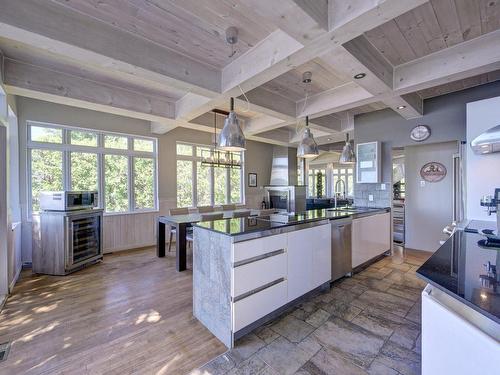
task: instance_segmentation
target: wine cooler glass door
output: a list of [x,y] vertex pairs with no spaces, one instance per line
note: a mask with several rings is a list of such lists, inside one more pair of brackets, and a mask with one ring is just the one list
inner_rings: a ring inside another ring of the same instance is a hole
[[81,263],[101,254],[101,216],[98,214],[94,215],[85,215],[83,218],[78,216],[69,218],[69,232],[70,236],[69,240],[70,244],[68,261],[68,265],[70,268],[78,266]]

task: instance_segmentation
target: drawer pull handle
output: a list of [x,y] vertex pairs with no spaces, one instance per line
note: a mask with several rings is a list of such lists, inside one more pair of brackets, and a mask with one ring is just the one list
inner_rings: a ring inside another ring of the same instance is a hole
[[236,262],[233,263],[233,267],[238,267],[264,259],[274,256],[282,254],[286,251],[283,248],[278,250],[270,252],[250,258]]
[[260,292],[284,281],[285,279],[286,278],[282,277],[281,278],[254,289],[233,298],[232,297],[233,303],[234,303],[248,297],[252,295]]

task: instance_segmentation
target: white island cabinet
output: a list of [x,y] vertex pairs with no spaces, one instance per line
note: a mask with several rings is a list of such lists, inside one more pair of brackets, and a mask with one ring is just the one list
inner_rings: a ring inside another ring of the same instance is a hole
[[282,234],[236,243],[233,246],[232,290],[233,308],[233,332],[236,332],[254,322],[325,283],[331,281],[331,266],[330,225],[326,224]]
[[293,303],[299,298],[319,287],[328,287],[331,279],[331,227],[329,221],[325,221],[286,227],[283,233],[269,233],[258,238],[240,240],[219,232],[198,227],[194,228],[193,273],[193,305],[194,315],[215,335],[228,347],[233,347],[235,339],[242,336],[271,318]]
[[392,249],[391,248],[391,230],[390,226],[391,222],[390,216],[390,212],[386,212],[352,219],[352,269]]

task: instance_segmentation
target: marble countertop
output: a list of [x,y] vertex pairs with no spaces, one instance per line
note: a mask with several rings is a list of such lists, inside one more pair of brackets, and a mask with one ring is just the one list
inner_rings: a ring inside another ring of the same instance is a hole
[[282,213],[265,216],[253,216],[241,218],[230,218],[211,221],[200,222],[193,224],[193,226],[206,229],[230,236],[239,236],[247,234],[264,232],[297,225],[310,224],[327,220],[331,220],[362,216],[387,211],[387,208],[377,208],[351,207],[346,209],[326,209],[308,210],[300,213],[292,214]]
[[485,236],[477,233],[473,233],[457,230],[417,271],[418,276],[424,280],[496,322],[500,324],[500,250],[483,246]]

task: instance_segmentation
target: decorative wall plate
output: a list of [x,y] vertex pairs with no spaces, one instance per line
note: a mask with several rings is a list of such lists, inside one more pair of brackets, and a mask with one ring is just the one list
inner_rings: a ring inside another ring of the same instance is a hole
[[447,169],[442,163],[436,162],[429,162],[424,165],[420,170],[420,174],[423,179],[428,182],[438,182],[442,180],[446,177],[447,173]]
[[430,128],[426,125],[418,125],[412,129],[410,133],[410,137],[413,141],[417,142],[421,142],[429,138],[431,134]]

